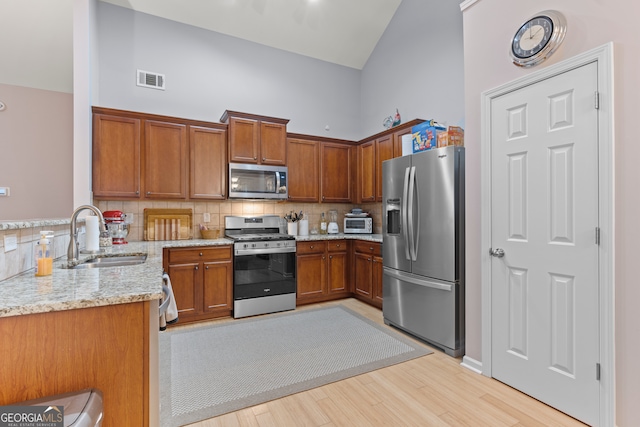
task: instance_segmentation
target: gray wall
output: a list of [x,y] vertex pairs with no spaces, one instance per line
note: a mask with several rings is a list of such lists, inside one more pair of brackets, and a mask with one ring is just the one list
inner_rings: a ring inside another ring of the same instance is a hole
[[[130,10],[98,1],[99,75],[99,90],[93,105],[211,121],[218,121],[225,109],[290,119],[288,131],[346,139],[359,139],[360,71],[352,68],[336,65],[209,31]],[[135,86],[136,69],[166,74],[166,91],[142,88]],[[330,125],[330,132],[325,131],[325,125]]]
[[362,71],[361,86],[361,131],[363,135],[371,135],[384,130],[381,122],[398,108],[404,122],[417,118],[432,119],[451,125],[464,127],[464,86],[463,25],[459,2],[455,0],[426,1],[422,0],[403,0],[393,18]]

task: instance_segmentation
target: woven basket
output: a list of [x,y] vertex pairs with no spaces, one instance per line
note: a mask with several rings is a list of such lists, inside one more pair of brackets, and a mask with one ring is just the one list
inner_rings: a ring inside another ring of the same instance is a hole
[[218,229],[213,229],[209,230],[200,230],[203,239],[215,239],[219,238],[220,234],[220,230]]

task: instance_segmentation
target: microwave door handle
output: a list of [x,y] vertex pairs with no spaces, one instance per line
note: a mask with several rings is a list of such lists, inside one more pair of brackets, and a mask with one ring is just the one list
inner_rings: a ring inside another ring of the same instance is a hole
[[276,185],[274,191],[274,193],[278,194],[280,187],[280,174],[279,172],[275,172],[276,180]]
[[403,193],[401,211],[401,227],[403,235],[405,247],[405,255],[407,260],[411,260],[409,245],[408,215],[407,213],[408,203],[408,192],[410,172],[410,168],[408,166],[405,171],[405,175],[403,183]]

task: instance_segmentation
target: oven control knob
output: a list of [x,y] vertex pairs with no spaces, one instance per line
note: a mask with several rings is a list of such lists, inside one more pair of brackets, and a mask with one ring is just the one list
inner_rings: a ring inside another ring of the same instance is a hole
[[243,243],[243,248],[246,249],[247,249],[249,245],[246,243],[244,245]]
[[281,243],[278,242],[277,245],[277,247],[281,247]]
[[251,245],[252,248],[256,248],[256,244],[254,243],[252,244]]
[[269,243],[267,242],[265,242],[264,245],[265,248],[268,248],[269,247]]

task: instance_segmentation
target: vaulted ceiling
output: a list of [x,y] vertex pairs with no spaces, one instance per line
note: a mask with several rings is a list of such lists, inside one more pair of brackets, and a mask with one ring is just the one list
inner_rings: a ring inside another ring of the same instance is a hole
[[[362,69],[402,0],[167,0],[101,0],[122,7],[222,33],[288,51],[357,69]],[[0,67],[0,83],[66,92],[73,92],[73,18],[74,0],[2,0],[0,4],[0,26],[5,37],[0,37],[0,51],[3,57]]]

